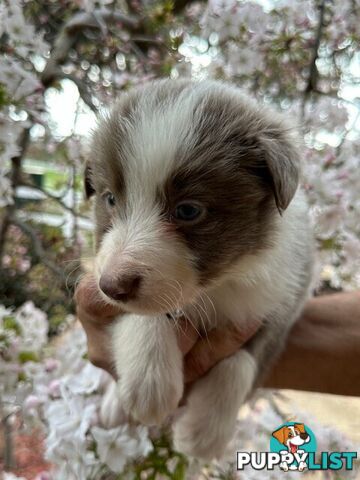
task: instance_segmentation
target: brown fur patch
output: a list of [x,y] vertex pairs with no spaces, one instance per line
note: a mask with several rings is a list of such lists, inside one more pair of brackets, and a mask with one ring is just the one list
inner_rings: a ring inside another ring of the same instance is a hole
[[196,261],[196,267],[199,271],[202,284],[212,280],[218,275],[225,272],[243,254],[255,253],[268,245],[271,239],[269,220],[271,213],[274,209],[271,192],[257,176],[252,176],[241,170],[237,171],[232,168],[209,168],[208,161],[194,169],[185,168],[180,169],[168,179],[168,184],[165,191],[166,199],[164,203],[168,217],[178,202],[188,199],[200,201],[207,208],[207,214],[197,225],[176,224],[176,231],[195,255]]

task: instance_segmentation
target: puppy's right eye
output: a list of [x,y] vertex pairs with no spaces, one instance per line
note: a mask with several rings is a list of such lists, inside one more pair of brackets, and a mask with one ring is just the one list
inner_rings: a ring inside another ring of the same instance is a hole
[[175,209],[171,217],[176,221],[184,223],[188,223],[201,220],[206,212],[204,207],[196,202],[183,202],[178,204]]
[[111,192],[106,192],[105,196],[105,200],[107,204],[110,208],[112,208],[114,207],[116,202],[115,197]]

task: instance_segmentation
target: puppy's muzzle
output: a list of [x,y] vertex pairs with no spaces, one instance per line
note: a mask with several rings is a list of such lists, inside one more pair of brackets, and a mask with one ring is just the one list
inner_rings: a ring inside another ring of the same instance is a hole
[[125,303],[130,300],[134,299],[137,297],[142,279],[140,275],[136,273],[132,273],[126,274],[125,273],[118,276],[112,276],[104,274],[100,276],[99,286],[103,293],[110,298],[116,301],[120,301]]

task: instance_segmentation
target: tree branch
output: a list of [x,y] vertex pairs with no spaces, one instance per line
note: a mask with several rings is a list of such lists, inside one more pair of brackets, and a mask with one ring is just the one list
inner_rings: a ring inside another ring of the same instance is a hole
[[327,0],[322,0],[319,7],[319,13],[317,29],[310,65],[309,72],[309,76],[306,88],[304,92],[306,96],[312,91],[316,89],[317,85],[318,75],[318,70],[316,64],[318,57],[319,49],[322,37],[323,31],[324,26],[325,10]]
[[89,220],[89,218],[83,215],[79,214],[75,210],[64,203],[59,196],[54,195],[50,193],[41,187],[31,182],[23,182],[17,186],[22,186],[31,188],[36,190],[42,193],[48,198],[56,202],[64,209],[68,211],[78,218],[82,218],[86,220]]
[[56,41],[48,61],[41,76],[41,81],[46,88],[57,78],[58,73],[58,68],[66,59],[70,50],[76,42],[78,38],[78,33],[87,28],[104,31],[104,25],[119,22],[126,28],[131,31],[137,31],[141,24],[141,20],[131,16],[125,15],[121,13],[107,9],[95,9],[93,13],[82,12],[78,13],[67,22],[62,29]]
[[0,270],[2,267],[2,259],[8,230],[11,224],[10,217],[14,214],[16,209],[15,198],[15,194],[16,188],[19,182],[20,182],[22,165],[22,159],[28,145],[30,136],[30,130],[31,129],[27,128],[23,130],[19,139],[20,153],[15,157],[11,158],[11,173],[10,177],[12,190],[12,203],[6,206],[5,212],[3,216],[0,228]]

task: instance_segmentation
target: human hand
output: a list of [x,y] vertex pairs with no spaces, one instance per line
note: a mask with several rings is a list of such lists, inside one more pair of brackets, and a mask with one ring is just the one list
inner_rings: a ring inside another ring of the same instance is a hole
[[[255,334],[259,326],[257,325],[249,326],[246,330],[240,331],[232,327],[220,331],[216,329],[210,331],[206,337],[201,338],[196,330],[189,321],[184,319],[179,321],[177,332],[178,345],[184,356],[184,375],[185,383],[191,383],[207,373],[212,367],[225,358],[230,356],[237,352],[245,342]],[[82,278],[75,292],[75,299],[77,306],[77,315],[87,335],[89,360],[95,365],[109,372],[116,378],[116,375],[109,346],[111,342],[111,336],[110,327],[116,316],[123,314],[121,309],[107,302],[99,291],[95,278],[90,273]]]
[[[270,372],[264,386],[272,388],[286,388],[346,395],[360,395],[358,370],[360,346],[360,291],[327,295],[309,300],[301,317],[290,333],[286,348]],[[189,322],[183,321],[178,333],[179,346],[184,356],[185,383],[190,383],[201,377],[221,360],[237,352],[247,340],[256,333],[258,326],[254,325],[252,330],[240,332],[233,329],[219,331],[215,329],[209,333],[207,338],[201,338]],[[110,339],[109,327],[121,310],[106,302],[99,292],[95,279],[90,275],[86,275],[80,282],[75,295],[78,316],[86,332],[88,341],[88,354],[91,362],[109,372],[115,377],[109,345]],[[345,370],[348,375],[342,375]],[[303,359],[299,364],[298,358]]]

